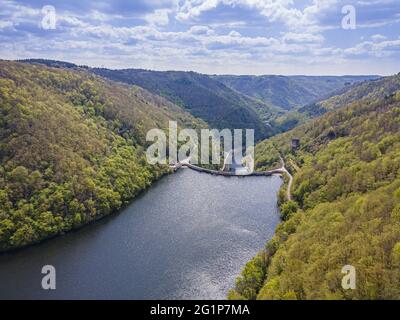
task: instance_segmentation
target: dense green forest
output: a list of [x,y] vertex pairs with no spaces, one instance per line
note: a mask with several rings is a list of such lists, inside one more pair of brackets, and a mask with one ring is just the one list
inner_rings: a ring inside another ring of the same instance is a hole
[[345,76],[341,77],[323,76],[212,76],[191,72],[165,71],[167,72],[135,69],[116,70],[101,68],[92,68],[85,66],[79,66],[66,62],[41,59],[31,59],[24,62],[39,63],[54,67],[69,68],[78,70],[83,69],[112,80],[142,87],[157,95],[159,95],[184,108],[194,116],[204,120],[210,127],[222,129],[255,129],[256,140],[260,140],[291,129],[310,118],[316,115],[309,111],[311,107],[318,114],[318,109],[314,102],[348,90],[358,83],[380,77],[374,76]]
[[66,62],[42,59],[29,59],[22,62],[44,64],[48,66],[78,70],[84,70],[112,80],[131,85],[136,85],[149,91],[156,95],[161,96],[187,110],[190,114],[207,122],[211,128],[226,129],[254,129],[257,141],[279,132],[277,118],[284,116],[285,111],[278,108],[271,107],[260,101],[239,93],[206,75],[193,72],[186,72],[170,71],[164,72],[136,69],[115,70],[103,68],[92,68],[85,66],[79,66]]
[[116,211],[126,204],[154,181],[169,171],[167,167],[149,165],[144,154],[146,132],[153,128],[167,128],[169,119],[177,120],[181,127],[205,128],[205,123],[194,118],[179,107],[138,87],[116,84],[84,71],[71,71],[15,62],[0,61],[0,251],[25,246],[62,233]]
[[[276,234],[263,251],[247,264],[238,280],[235,289],[228,294],[231,299],[400,299],[400,74],[358,86],[348,92],[320,104],[333,106],[333,102],[338,102],[331,112],[291,131],[260,143],[256,148],[256,165],[259,171],[279,164],[279,154],[284,155],[288,168],[295,176],[292,194],[295,201],[287,202],[283,191],[279,196],[283,221],[276,230]],[[344,290],[341,285],[342,277],[342,267],[348,264],[356,267],[356,290]],[[291,138],[299,138],[301,144],[298,150],[291,150]]]
[[278,108],[272,108],[268,106],[260,101],[248,97],[230,89],[220,82],[214,80],[208,76],[192,72],[180,72],[174,71],[162,72],[145,70],[129,69],[124,70],[92,69],[92,72],[115,81],[119,81],[130,84],[134,84],[144,88],[155,94],[160,95],[168,99],[172,102],[183,107],[193,115],[207,122],[211,128],[226,129],[254,129],[257,141],[273,134],[275,129],[271,127],[271,120],[284,112]]
[[[289,131],[259,143],[256,147],[255,167],[260,171],[280,166],[280,155],[284,158],[287,167],[294,177],[292,191],[293,201],[287,201],[284,186],[278,196],[283,221],[265,249],[246,265],[229,297],[235,299],[400,299],[400,74],[340,89],[341,93],[321,102],[307,105],[301,112],[309,117],[321,116]],[[207,127],[207,123],[194,117],[182,101],[161,97],[134,85],[113,82],[96,75],[88,68],[60,62],[50,68],[42,64],[0,61],[0,251],[21,247],[61,234],[119,210],[153,182],[171,170],[165,166],[152,166],[147,163],[144,151],[148,144],[144,139],[148,130],[154,128],[167,129],[169,120],[177,120],[179,126],[198,129]],[[357,289],[345,291],[341,286],[342,266],[352,264],[357,270]],[[182,86],[188,90],[193,80],[198,86],[205,80],[196,74],[185,73]],[[291,141],[294,137],[300,140],[300,147],[292,150]],[[274,116],[276,121],[284,113]]]
[[276,75],[254,76],[241,76],[223,75],[221,76],[212,76],[212,78],[224,84],[228,87],[242,94],[262,102],[269,106],[273,110],[284,110],[284,112],[277,113],[272,117],[268,118],[269,124],[273,130],[273,135],[288,131],[305,122],[311,118],[321,115],[329,110],[321,107],[318,102],[332,96],[336,96],[351,90],[354,86],[358,86],[361,83],[369,83],[369,80],[376,80],[379,76],[282,76]]
[[346,90],[341,94],[337,94],[328,99],[319,101],[314,103],[308,104],[298,109],[300,113],[310,117],[318,116],[341,107],[352,102],[359,101],[365,99],[369,100],[372,96],[374,99],[387,97],[399,90],[398,85],[397,77],[392,77],[390,78],[385,78],[375,79],[372,81],[367,81],[352,87],[351,90]]
[[221,76],[213,76],[213,78],[223,83],[227,86],[241,93],[262,101],[268,105],[278,107],[285,110],[292,110],[326,98],[332,95],[339,90],[345,90],[355,84],[365,81],[377,78],[376,76],[284,76],[276,75],[254,76],[241,76],[223,75]]
[[245,129],[250,128],[255,129],[255,135],[258,140],[289,130],[308,119],[310,115],[304,110],[299,108],[318,100],[333,95],[338,91],[348,91],[354,84],[378,77],[374,76],[315,77],[301,76],[210,76],[192,72],[180,72],[172,71],[162,72],[146,70],[129,69],[121,70],[99,69],[93,68],[92,72],[110,79],[140,86],[183,107],[193,115],[204,120],[213,128]]

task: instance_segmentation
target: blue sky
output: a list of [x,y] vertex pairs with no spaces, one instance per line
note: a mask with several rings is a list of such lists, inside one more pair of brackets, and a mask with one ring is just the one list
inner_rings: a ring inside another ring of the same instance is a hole
[[[400,0],[190,0],[174,0],[96,1],[74,0],[54,1],[46,0],[16,1],[0,0],[0,59],[40,58],[56,59],[92,66],[103,66],[111,68],[142,68],[160,70],[190,70],[211,74],[300,74],[315,75],[376,74],[387,75],[400,72]],[[356,13],[356,29],[343,29],[342,24],[342,7],[352,4]],[[55,29],[44,29],[42,22],[45,17],[42,8],[47,5],[54,6],[56,15]]]

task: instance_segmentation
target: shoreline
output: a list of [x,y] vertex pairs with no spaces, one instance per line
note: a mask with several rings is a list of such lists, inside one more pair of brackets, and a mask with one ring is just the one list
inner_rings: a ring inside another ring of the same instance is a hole
[[[129,203],[125,204],[120,208],[114,212],[107,214],[100,215],[92,220],[79,226],[70,229],[45,238],[41,240],[21,247],[11,248],[6,250],[0,251],[0,256],[14,253],[40,244],[51,240],[55,238],[64,236],[70,233],[78,231],[86,227],[109,217],[116,216],[128,207],[134,201],[148,190],[156,183],[164,178],[165,176],[176,173],[179,169],[184,168],[198,172],[216,176],[233,177],[242,178],[264,176],[269,177],[274,175],[278,175],[282,177],[285,173],[292,179],[289,179],[288,195],[289,195],[291,182],[293,178],[285,167],[280,168],[267,171],[255,172],[245,175],[238,175],[233,172],[229,172],[213,170],[200,167],[186,163],[178,163],[176,166],[172,167],[158,179],[153,181],[149,187],[141,190]],[[276,204],[279,206],[278,199]],[[286,184],[284,183],[282,187]]]

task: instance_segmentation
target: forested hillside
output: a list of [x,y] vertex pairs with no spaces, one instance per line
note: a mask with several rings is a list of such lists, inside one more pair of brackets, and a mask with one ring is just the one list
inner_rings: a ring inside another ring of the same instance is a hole
[[178,120],[179,126],[206,127],[205,123],[196,119],[175,105],[140,88],[115,84],[83,71],[71,71],[21,63],[0,61],[0,251],[27,245],[64,232],[116,211],[169,170],[165,167],[148,165],[144,153],[146,131],[152,128],[167,128],[169,119]]
[[397,77],[391,77],[387,78],[382,78],[364,82],[357,84],[350,90],[335,95],[328,99],[306,105],[299,109],[299,112],[311,117],[318,116],[341,107],[352,102],[359,101],[372,98],[376,99],[380,98],[381,99],[386,97],[394,93],[399,90],[399,82]]
[[[265,250],[247,264],[234,290],[230,293],[230,298],[239,299],[400,299],[400,74],[367,85],[371,92],[366,98],[359,100],[346,98],[359,96],[359,88],[335,99],[345,104],[340,108],[289,132],[263,142],[256,148],[257,166],[259,170],[276,165],[279,161],[279,153],[283,154],[290,170],[295,176],[292,194],[295,201],[287,202],[284,191],[280,193],[281,214],[284,221],[278,228],[274,237],[267,245]],[[343,275],[341,271],[346,264],[356,267],[356,290],[344,290],[341,285]],[[291,151],[291,138],[300,138],[300,149]]]
[[377,78],[376,76],[344,76],[340,77],[330,76],[282,76],[276,75],[254,76],[236,76],[227,75],[223,76],[213,76],[213,78],[223,83],[228,87],[248,96],[255,98],[269,105],[281,108],[287,110],[292,110],[322,99],[328,97],[337,91],[345,89],[352,86],[353,84]]
[[120,70],[100,69],[89,69],[95,73],[110,79],[137,85],[147,89],[156,94],[162,96],[183,107],[195,116],[205,120],[212,128],[254,128],[257,140],[283,132],[291,129],[308,118],[308,112],[297,112],[297,109],[325,97],[332,95],[339,90],[345,90],[356,83],[376,78],[376,76],[317,77],[299,76],[288,77],[282,76],[211,76],[190,72],[178,72],[174,71],[162,72],[133,69]]
[[212,128],[246,129],[250,128],[255,130],[255,135],[257,139],[261,139],[271,135],[276,131],[271,125],[271,121],[278,115],[284,112],[278,108],[272,108],[262,102],[248,97],[230,89],[223,84],[210,78],[209,76],[191,72],[178,72],[174,71],[162,72],[132,69],[121,70],[99,69],[91,69],[91,71],[97,74],[110,79],[140,86],[156,94],[164,97],[184,108],[196,117],[200,118],[207,122]]
[[192,72],[185,72],[169,71],[165,72],[136,69],[115,70],[102,68],[92,68],[85,66],[78,66],[68,62],[40,59],[30,59],[23,62],[43,64],[54,67],[88,71],[112,80],[144,88],[155,94],[159,95],[184,108],[194,116],[204,120],[213,128],[245,129],[250,128],[255,129],[256,140],[260,140],[291,129],[310,118],[325,112],[316,101],[346,92],[356,85],[380,77],[376,76],[256,76],[210,76]]

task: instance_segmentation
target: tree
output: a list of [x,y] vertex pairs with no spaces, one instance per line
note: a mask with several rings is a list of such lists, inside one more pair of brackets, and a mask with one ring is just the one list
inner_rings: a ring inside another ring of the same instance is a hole
[[281,206],[281,216],[284,221],[288,220],[299,208],[298,204],[294,201],[288,201]]

